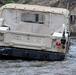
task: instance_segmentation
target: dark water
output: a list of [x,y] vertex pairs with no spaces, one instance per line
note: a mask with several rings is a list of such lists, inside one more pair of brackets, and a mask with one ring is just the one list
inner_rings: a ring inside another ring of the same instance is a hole
[[57,61],[51,62],[53,61],[30,61],[16,60],[0,60],[0,75],[76,75],[76,39],[71,39],[70,41],[71,43],[69,51],[66,56],[66,59],[63,61]]

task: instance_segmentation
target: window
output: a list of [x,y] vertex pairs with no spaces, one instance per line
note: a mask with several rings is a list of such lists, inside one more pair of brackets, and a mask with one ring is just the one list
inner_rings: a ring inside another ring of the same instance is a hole
[[76,24],[76,15],[71,15],[70,18],[70,23],[72,24]]
[[21,21],[24,22],[35,23],[44,24],[44,15],[42,14],[38,14],[31,12],[33,13],[30,12],[28,13],[23,13],[21,16]]

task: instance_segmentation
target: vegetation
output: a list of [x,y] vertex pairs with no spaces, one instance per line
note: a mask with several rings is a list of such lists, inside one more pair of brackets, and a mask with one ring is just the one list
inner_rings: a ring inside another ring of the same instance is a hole
[[0,5],[2,5],[10,3],[21,3],[25,4],[31,1],[32,0],[0,0]]

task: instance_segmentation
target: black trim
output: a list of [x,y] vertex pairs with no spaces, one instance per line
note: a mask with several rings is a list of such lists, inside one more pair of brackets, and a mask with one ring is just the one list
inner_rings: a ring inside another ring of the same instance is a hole
[[6,56],[9,57],[7,56],[12,57],[21,58],[25,59],[29,60],[27,59],[38,60],[45,60],[52,61],[50,60],[55,61],[64,60],[65,56],[65,54],[64,53],[54,52],[42,50],[38,50],[28,49],[21,48],[7,47],[0,47],[0,54],[1,58],[5,56],[6,58]]
[[76,32],[72,32],[71,31],[70,36],[76,36]]
[[35,22],[38,22],[39,18],[39,14],[35,14]]

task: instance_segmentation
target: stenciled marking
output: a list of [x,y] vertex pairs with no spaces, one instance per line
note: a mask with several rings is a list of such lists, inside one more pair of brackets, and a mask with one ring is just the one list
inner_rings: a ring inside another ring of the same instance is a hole
[[23,38],[19,35],[13,35],[12,38],[13,40],[17,40],[21,41],[22,39]]
[[43,38],[37,37],[35,39],[36,44],[37,43],[43,43]]

